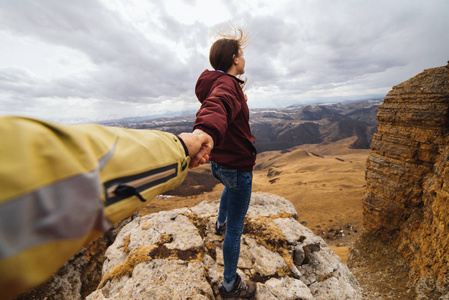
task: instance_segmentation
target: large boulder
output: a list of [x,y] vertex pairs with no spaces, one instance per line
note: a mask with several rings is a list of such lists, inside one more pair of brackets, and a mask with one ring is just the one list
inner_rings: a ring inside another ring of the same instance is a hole
[[[194,207],[161,212],[136,218],[122,229],[114,242],[105,253],[106,258],[103,267],[103,277],[98,289],[88,296],[88,300],[99,299],[221,299],[218,293],[218,285],[222,280],[223,264],[222,249],[223,237],[214,234],[214,225],[217,219],[219,201],[205,201]],[[297,221],[297,213],[292,203],[281,197],[268,194],[252,194],[251,204],[246,218],[238,268],[238,273],[243,277],[257,282],[258,291],[255,299],[362,299],[361,287],[342,260],[329,249],[323,240]]]

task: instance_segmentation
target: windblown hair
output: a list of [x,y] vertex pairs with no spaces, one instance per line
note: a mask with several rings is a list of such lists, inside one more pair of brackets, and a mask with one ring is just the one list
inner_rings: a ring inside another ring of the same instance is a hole
[[248,38],[248,34],[244,32],[243,28],[235,27],[231,22],[232,29],[232,33],[218,33],[218,35],[223,37],[215,41],[211,47],[209,55],[209,60],[212,67],[216,70],[220,70],[224,72],[227,72],[233,64],[234,56],[237,57],[240,49],[244,50],[247,46],[249,41]]

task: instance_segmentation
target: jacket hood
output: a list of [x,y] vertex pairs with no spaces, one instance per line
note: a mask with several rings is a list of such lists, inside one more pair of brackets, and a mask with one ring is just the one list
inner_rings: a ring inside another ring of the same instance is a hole
[[223,76],[227,76],[227,74],[219,71],[213,71],[205,70],[200,76],[196,84],[195,91],[196,95],[198,99],[201,103],[207,98],[213,86],[217,80]]

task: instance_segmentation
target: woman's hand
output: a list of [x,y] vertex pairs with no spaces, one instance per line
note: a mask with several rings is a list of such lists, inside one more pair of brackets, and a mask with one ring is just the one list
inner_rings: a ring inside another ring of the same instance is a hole
[[201,130],[197,129],[192,133],[181,133],[178,137],[182,138],[185,144],[188,149],[191,160],[188,168],[194,168],[206,163],[209,159],[210,152],[212,151],[214,144],[213,139],[208,134]]

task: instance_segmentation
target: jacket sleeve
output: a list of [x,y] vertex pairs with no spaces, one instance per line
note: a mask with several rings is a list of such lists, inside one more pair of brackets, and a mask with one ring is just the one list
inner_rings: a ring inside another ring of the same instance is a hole
[[235,90],[233,90],[235,86],[226,81],[220,81],[213,89],[208,97],[203,101],[201,106],[196,115],[196,121],[195,119],[194,129],[201,129],[210,135],[214,141],[214,145],[218,145],[222,142],[227,130],[228,126],[234,119],[241,109],[241,103],[239,102],[239,98]]
[[0,290],[6,299],[45,280],[85,245],[110,228],[112,224],[130,215],[156,196],[181,184],[187,174],[189,158],[181,140],[173,134],[158,131],[125,129],[91,124],[81,125],[58,125],[33,119],[16,117],[0,117],[0,275]]

